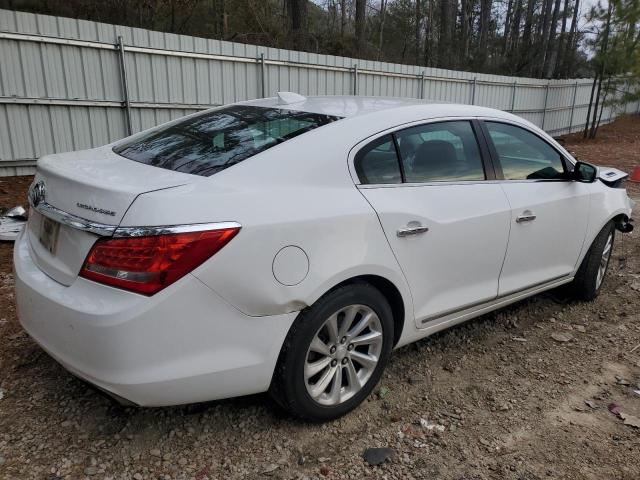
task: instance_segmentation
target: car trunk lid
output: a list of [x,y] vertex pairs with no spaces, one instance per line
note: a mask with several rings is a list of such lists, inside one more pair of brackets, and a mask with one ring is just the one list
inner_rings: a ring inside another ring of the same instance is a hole
[[39,199],[31,198],[31,203],[39,201],[39,208],[31,209],[27,232],[33,259],[42,271],[60,283],[68,285],[75,279],[89,250],[98,237],[96,233],[64,224],[46,213],[47,209],[66,213],[90,223],[117,227],[132,202],[141,194],[187,184],[196,181],[202,181],[200,177],[153,167],[130,161],[113,153],[110,146],[90,150],[45,156],[39,161],[34,183],[41,185],[44,193]]

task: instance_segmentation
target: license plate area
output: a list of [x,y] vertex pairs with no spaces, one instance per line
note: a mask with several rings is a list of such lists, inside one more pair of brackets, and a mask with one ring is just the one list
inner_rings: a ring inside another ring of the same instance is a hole
[[60,223],[59,223],[44,216],[42,216],[38,238],[42,246],[53,255],[55,255],[56,251],[60,227]]

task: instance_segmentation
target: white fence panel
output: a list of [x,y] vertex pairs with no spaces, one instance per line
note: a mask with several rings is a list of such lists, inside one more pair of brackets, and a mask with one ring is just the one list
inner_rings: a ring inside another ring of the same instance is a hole
[[[282,90],[295,91],[305,95],[359,95],[409,97],[435,101],[475,104],[511,111],[529,120],[555,135],[576,131],[584,126],[592,83],[589,79],[552,81],[436,69],[294,51],[172,34],[74,19],[0,10],[0,176],[33,173],[36,159],[45,154],[98,146],[180,116],[211,106],[272,95]],[[618,114],[605,107],[602,122],[610,122]],[[640,104],[626,104],[623,113],[638,113]]]

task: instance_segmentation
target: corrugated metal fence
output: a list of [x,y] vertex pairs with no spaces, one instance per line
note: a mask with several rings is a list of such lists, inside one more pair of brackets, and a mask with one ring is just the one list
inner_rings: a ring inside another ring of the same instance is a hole
[[[482,105],[515,112],[555,135],[575,131],[584,125],[591,87],[590,79],[553,81],[472,73],[370,61],[286,50],[178,35],[74,19],[0,10],[0,176],[32,173],[36,158],[48,153],[83,149],[108,143],[129,134],[210,106],[273,95],[277,91],[293,91],[308,95],[332,95],[347,94],[408,97]],[[603,111],[603,121],[607,122],[620,112]],[[640,104],[626,105],[624,112],[638,112]]]

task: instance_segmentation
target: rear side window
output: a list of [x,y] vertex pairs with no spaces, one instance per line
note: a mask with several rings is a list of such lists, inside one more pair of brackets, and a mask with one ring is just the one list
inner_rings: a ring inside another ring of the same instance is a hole
[[402,178],[399,164],[392,135],[386,135],[375,140],[366,146],[357,153],[355,159],[355,164],[356,172],[362,184],[393,184],[402,183]]
[[378,138],[360,150],[356,155],[354,165],[361,184],[378,184],[419,183],[446,181],[477,181],[486,179],[482,158],[474,131],[469,121],[445,121],[415,126]]
[[142,137],[118,145],[112,150],[117,154],[138,162],[175,171],[205,176],[209,176],[244,160],[271,147],[309,131],[332,122],[341,118],[335,116],[290,110],[249,106],[233,106],[203,113],[152,131]]
[[409,183],[417,183],[447,181],[470,181],[485,180],[485,174],[481,155],[473,129],[469,121],[449,121],[416,126],[398,132],[396,136],[405,175],[405,181]]
[[540,179],[565,179],[565,173],[562,158],[559,152],[538,136],[522,128],[507,124],[495,122],[485,122],[489,135],[497,153],[505,180]]

